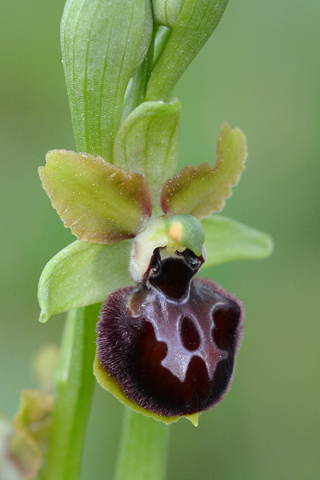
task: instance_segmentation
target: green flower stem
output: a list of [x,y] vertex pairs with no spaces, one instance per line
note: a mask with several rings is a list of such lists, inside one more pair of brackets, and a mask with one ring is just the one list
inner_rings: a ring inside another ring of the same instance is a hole
[[164,480],[166,470],[167,448],[169,433],[169,426],[163,423],[135,412],[126,407],[120,449],[117,462],[114,480]]
[[81,464],[85,434],[95,382],[92,369],[95,353],[95,328],[100,305],[94,305],[69,312],[65,326],[58,365],[55,377],[55,403],[52,428],[48,453],[45,466],[41,476],[41,480],[78,480]]

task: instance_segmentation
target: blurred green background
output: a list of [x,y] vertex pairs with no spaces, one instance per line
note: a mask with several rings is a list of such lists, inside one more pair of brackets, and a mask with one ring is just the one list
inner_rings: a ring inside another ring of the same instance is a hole
[[[320,476],[319,298],[320,272],[319,251],[320,101],[320,5],[319,0],[241,0],[232,0],[218,29],[178,84],[175,93],[182,100],[183,112],[180,164],[215,160],[216,140],[220,123],[226,119],[232,127],[240,126],[248,136],[249,154],[246,172],[224,210],[224,214],[270,233],[276,242],[272,259],[256,262],[235,262],[210,269],[209,275],[241,299],[246,307],[246,326],[233,386],[221,405],[203,414],[198,429],[183,420],[172,426],[171,434],[168,479],[185,480],[273,479],[314,480]],[[63,324],[63,316],[53,318],[45,325],[38,324],[37,281],[43,266],[58,251],[73,240],[72,235],[65,229],[41,188],[36,168],[43,163],[46,151],[55,148],[75,149],[60,57],[59,26],[64,0],[2,1],[0,22],[1,50],[0,88],[1,242],[1,264],[0,409],[12,417],[18,406],[20,388],[35,384],[29,365],[34,354],[43,343],[59,342]],[[122,406],[97,386],[88,432],[82,479],[106,480],[111,479],[121,423]]]

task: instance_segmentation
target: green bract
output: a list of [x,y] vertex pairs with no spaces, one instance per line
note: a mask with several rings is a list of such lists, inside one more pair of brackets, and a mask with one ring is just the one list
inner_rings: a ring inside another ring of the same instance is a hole
[[151,39],[152,31],[152,18],[149,0],[68,0],[65,6],[61,26],[61,40],[63,61],[74,132],[78,150],[102,156],[106,160],[112,163],[112,147],[114,138],[120,125],[123,101],[128,83],[132,75],[145,56]]
[[181,105],[178,99],[174,99],[170,103],[158,102],[147,102],[143,103],[138,107],[125,119],[120,128],[115,139],[113,154],[114,163],[118,165],[127,171],[133,171],[142,174],[148,182],[152,195],[152,199],[155,207],[159,205],[159,193],[161,185],[166,179],[174,174],[177,167],[180,132]]

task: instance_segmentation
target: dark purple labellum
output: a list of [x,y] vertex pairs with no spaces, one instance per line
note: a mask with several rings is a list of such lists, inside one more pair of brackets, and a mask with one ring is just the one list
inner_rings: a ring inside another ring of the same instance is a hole
[[150,286],[146,284],[120,289],[112,294],[103,306],[97,328],[98,353],[101,364],[120,386],[127,397],[140,406],[163,416],[179,416],[202,411],[216,404],[227,390],[234,368],[235,356],[241,335],[243,318],[241,306],[238,301],[211,281],[199,278],[191,279],[192,275],[184,282],[184,295],[180,295],[183,289],[168,292],[162,277],[155,275],[155,283],[149,276]]

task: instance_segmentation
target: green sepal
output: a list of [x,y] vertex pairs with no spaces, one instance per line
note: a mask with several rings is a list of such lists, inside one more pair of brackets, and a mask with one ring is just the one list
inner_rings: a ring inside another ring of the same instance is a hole
[[205,244],[207,252],[207,258],[205,263],[203,264],[202,269],[229,261],[235,260],[258,259],[262,259],[267,257],[272,253],[273,247],[273,242],[270,236],[267,234],[236,221],[220,215],[212,215],[210,218],[206,218],[201,221],[205,234]]
[[217,26],[223,14],[229,0],[184,0],[181,10],[175,22],[169,39],[161,55],[153,69],[149,82],[147,91],[146,100],[161,100],[166,101],[178,80],[207,41]]
[[231,187],[235,186],[238,182],[242,173],[247,155],[246,137],[239,128],[231,129],[226,122],[222,124],[219,134],[217,146],[218,158],[213,168],[207,163],[202,163],[198,166],[188,165],[172,178],[166,181],[163,185],[160,194],[160,201],[162,210],[166,213],[179,214],[190,214],[200,219],[210,215],[213,212],[220,212],[223,208],[225,204],[225,199],[232,195],[232,191]]
[[174,28],[173,27],[177,19],[182,6],[184,0],[152,0],[153,12],[154,16],[154,20],[156,24],[165,26],[170,28]]
[[131,76],[142,61],[148,48],[152,35],[152,15],[149,0],[67,0],[61,23],[61,43],[63,62],[74,132],[78,150],[100,155],[108,161],[112,162],[112,148],[114,137],[120,125],[123,100],[127,86]]
[[125,170],[137,172],[143,175],[147,181],[151,190],[153,202],[157,205],[159,204],[159,193],[161,185],[164,181],[175,173],[177,166],[180,132],[181,110],[181,102],[177,99],[173,99],[170,103],[156,102],[146,102],[141,104],[128,116],[122,124],[116,136],[114,145],[113,162]]
[[138,405],[128,398],[123,391],[120,386],[108,373],[103,367],[100,362],[98,355],[96,353],[96,357],[94,363],[94,374],[97,380],[101,387],[113,394],[116,398],[126,406],[133,409],[133,410],[146,416],[154,418],[156,420],[169,424],[176,422],[181,418],[185,418],[189,420],[195,426],[197,426],[200,413],[196,413],[188,415],[167,417],[161,416]]
[[103,302],[111,292],[121,287],[133,284],[129,276],[128,269],[132,240],[126,240],[112,245],[102,245],[80,241],[76,241],[65,248],[49,261],[41,275],[38,290],[38,298],[41,309],[40,321],[44,323],[53,315],[89,305]]
[[99,243],[113,243],[128,238],[132,238],[140,229],[143,225],[144,220],[150,216],[152,211],[152,202],[149,187],[142,175],[134,173],[127,173],[118,167],[90,154],[61,150],[54,150],[47,153],[46,158],[46,166],[38,168],[43,186],[51,201],[64,223],[66,227],[70,227],[73,234],[80,240]]

